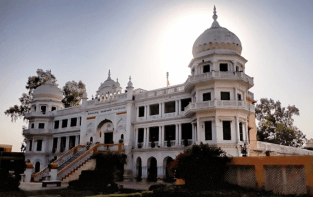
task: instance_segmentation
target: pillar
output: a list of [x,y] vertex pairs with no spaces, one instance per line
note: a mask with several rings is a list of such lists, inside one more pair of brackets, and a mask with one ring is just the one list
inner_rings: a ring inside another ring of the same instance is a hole
[[182,124],[179,124],[179,133],[178,131],[179,135],[178,140],[178,145],[181,146],[182,138]]
[[136,110],[136,120],[140,119],[139,118],[139,107],[137,105]]
[[150,115],[150,106],[148,104],[147,109],[147,120]]
[[161,146],[164,146],[164,133],[165,133],[164,129],[164,125],[162,126],[161,127],[162,132],[161,139]]
[[76,136],[75,137],[75,146],[79,145],[79,135],[78,135]]
[[149,146],[149,142],[150,134],[150,130],[151,129],[147,128],[147,144],[146,144],[148,148]]
[[65,151],[68,151],[69,149],[69,136],[66,136],[66,142]]
[[143,147],[146,147],[146,143],[147,139],[146,141],[147,132],[147,128],[144,128],[144,134],[143,143]]
[[60,152],[61,141],[61,137],[56,138],[58,139],[57,142],[57,148],[56,152]]
[[158,142],[159,144],[157,145],[161,147],[162,145],[162,129],[160,125],[159,127],[159,138]]
[[236,134],[236,142],[237,144],[240,143],[240,137],[239,122],[239,117],[237,116],[235,116],[235,126],[236,130],[235,128]]
[[142,179],[146,179],[148,174],[147,171],[147,166],[143,166],[142,164]]
[[219,121],[218,123],[218,118],[219,117],[215,116],[215,131],[214,132],[215,134],[214,139],[213,137],[215,143],[218,143],[219,140],[218,135],[219,130],[218,129],[218,125]]
[[138,129],[135,129],[135,146],[133,147],[137,148],[138,146]]
[[161,116],[162,111],[161,106],[162,106],[160,102],[159,105],[159,117],[162,117],[162,114]]
[[146,121],[148,117],[148,108],[146,104],[145,106],[145,117]]
[[179,134],[178,130],[179,128],[179,124],[176,124],[175,127],[176,131],[175,136],[175,146],[179,145],[178,144],[178,140]]
[[192,141],[195,142],[195,132],[194,123],[190,123],[192,124]]
[[197,141],[200,145],[200,143],[203,139],[201,137],[201,133],[202,129],[201,128],[203,127],[201,127],[199,118],[197,118]]

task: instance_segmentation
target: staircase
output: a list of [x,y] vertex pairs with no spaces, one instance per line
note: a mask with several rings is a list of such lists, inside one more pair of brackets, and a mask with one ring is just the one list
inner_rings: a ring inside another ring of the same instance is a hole
[[[85,168],[92,168],[91,163],[94,165],[94,163],[90,162],[91,157],[95,154],[99,152],[114,151],[119,152],[123,152],[123,144],[121,143],[119,144],[97,144],[92,147],[88,147],[85,145],[79,145],[70,150],[53,162],[57,164],[58,168],[57,179],[64,181],[64,179],[68,181],[71,180],[75,180],[75,177],[78,177],[82,170],[85,170]],[[49,176],[49,169],[47,165],[44,169],[37,173],[32,175],[33,181],[40,182]]]

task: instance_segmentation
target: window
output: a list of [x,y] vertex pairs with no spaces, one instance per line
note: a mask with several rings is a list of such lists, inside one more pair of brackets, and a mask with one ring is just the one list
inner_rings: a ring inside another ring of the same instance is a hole
[[53,144],[52,153],[55,153],[57,148],[58,138],[53,138]]
[[36,106],[34,106],[34,111],[36,111]]
[[59,127],[59,120],[58,120],[54,122],[54,129],[58,129]]
[[141,128],[139,129],[138,130],[138,143],[142,143],[144,138],[144,130],[145,129]]
[[56,109],[56,107],[52,107],[51,110],[51,111],[55,111]]
[[31,126],[31,128],[34,128],[34,123],[32,123]]
[[236,72],[239,72],[239,68],[240,67],[236,66]]
[[210,92],[208,93],[204,93],[203,96],[203,101],[207,101],[211,100],[211,93]]
[[212,140],[212,122],[210,121],[206,121],[205,124],[205,140]]
[[44,129],[45,123],[39,123],[38,129],[39,128],[40,129]]
[[150,115],[158,115],[159,113],[159,104],[153,104],[155,105],[150,105]]
[[67,119],[63,119],[65,120],[62,120],[62,128],[68,127],[67,126],[68,120]]
[[191,104],[191,98],[186,98],[188,99],[182,99],[181,102],[181,111],[184,111],[184,108],[188,106],[189,104],[190,102]]
[[221,100],[230,100],[230,92],[221,92]]
[[46,112],[46,106],[41,106],[40,110],[41,109],[42,114],[45,114]]
[[241,121],[239,124],[240,137],[240,141],[243,141],[243,129]]
[[237,94],[237,97],[238,101],[241,101],[241,94]]
[[182,137],[183,141],[185,139],[192,139],[192,124],[190,123],[184,123],[186,124],[182,124]]
[[155,141],[153,142],[158,141],[159,141],[159,127],[150,127],[149,130],[150,134],[149,135],[149,139],[150,137],[149,142]]
[[146,107],[142,106],[140,107],[139,108],[139,117],[144,117],[145,112],[145,108]]
[[80,120],[79,124],[81,127],[81,122],[82,118],[80,116],[79,118],[79,122]]
[[71,125],[70,126],[72,127],[77,126],[77,118],[71,118]]
[[37,151],[41,151],[42,149],[42,140],[37,140]]
[[229,121],[223,121],[223,140],[231,140],[231,122]]
[[32,151],[32,140],[29,140],[29,151]]
[[77,137],[73,136],[70,136],[69,141],[69,150],[70,150],[75,147],[75,138]]
[[163,127],[165,128],[165,141],[171,140],[175,140],[175,129],[176,129],[175,125],[169,125],[171,126],[167,126]]
[[211,72],[210,71],[210,65],[207,65],[203,66],[203,73]]
[[222,72],[228,71],[228,65],[224,63],[220,64],[220,71],[224,71]]
[[164,103],[165,109],[164,113],[165,112],[166,113],[170,113],[175,112],[175,101],[170,101],[172,102],[168,102]]
[[60,151],[60,152],[64,152],[66,145],[66,137],[61,137]]

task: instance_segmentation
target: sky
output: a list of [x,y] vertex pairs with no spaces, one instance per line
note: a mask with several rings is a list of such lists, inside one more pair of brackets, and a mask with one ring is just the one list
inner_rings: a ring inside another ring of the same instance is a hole
[[170,85],[183,84],[190,73],[188,65],[192,58],[192,47],[195,39],[212,25],[213,6],[216,5],[219,24],[236,34],[241,41],[243,50],[241,55],[248,60],[245,73],[254,78],[254,87],[250,89],[256,100],[263,98],[270,98],[281,101],[282,106],[295,105],[300,111],[300,116],[294,117],[294,124],[306,135],[308,139],[313,138],[313,87],[313,68],[310,57],[313,50],[313,41],[312,37],[313,29],[313,1],[267,0],[260,1],[242,0],[214,0],[210,1],[164,0],[110,0],[51,0],[0,0],[0,144],[8,144],[13,145],[13,151],[19,151],[23,140],[22,131],[22,126],[27,124],[21,119],[11,123],[10,117],[5,116],[4,111],[13,105],[18,104],[22,93],[27,92],[25,88],[28,77],[36,75],[36,69],[51,70],[55,76],[61,89],[67,81],[77,81],[82,80],[86,85],[89,98],[94,95],[101,83],[107,79],[108,71],[111,70],[111,78],[120,82],[121,86],[125,89],[130,75],[135,88],[150,90],[165,87],[166,83],[166,72],[169,72]]

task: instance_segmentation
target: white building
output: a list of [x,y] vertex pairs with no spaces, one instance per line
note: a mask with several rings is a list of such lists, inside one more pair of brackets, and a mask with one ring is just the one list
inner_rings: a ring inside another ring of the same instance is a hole
[[[122,138],[124,144],[123,148],[127,156],[127,163],[125,167],[125,178],[140,176],[144,179],[148,176],[162,178],[166,175],[166,165],[187,147],[192,144],[201,142],[220,147],[232,156],[241,156],[241,147],[246,142],[248,150],[251,142],[256,140],[254,105],[253,93],[248,91],[253,85],[253,78],[245,74],[246,59],[241,56],[242,46],[240,40],[235,34],[218,24],[215,8],[211,27],[203,32],[196,40],[192,50],[193,58],[188,66],[191,72],[185,82],[179,85],[148,91],[139,88],[135,90],[130,78],[124,94],[119,82],[112,80],[109,73],[108,79],[102,83],[97,92],[96,99],[88,100],[85,92],[81,105],[65,109],[61,101],[63,97],[61,90],[50,81],[34,90],[31,112],[25,116],[29,121],[29,127],[23,133],[27,140],[26,160],[30,161],[35,167],[36,175],[38,180],[44,176],[49,161],[55,157],[63,159],[57,160],[59,167],[58,178],[63,180],[69,172],[64,169],[75,171],[87,161],[96,149],[89,154],[85,146],[79,146],[75,152],[72,148],[79,144],[85,145],[89,142],[97,143],[97,151],[106,149],[104,144],[118,143]],[[69,158],[71,162],[65,163]]]

